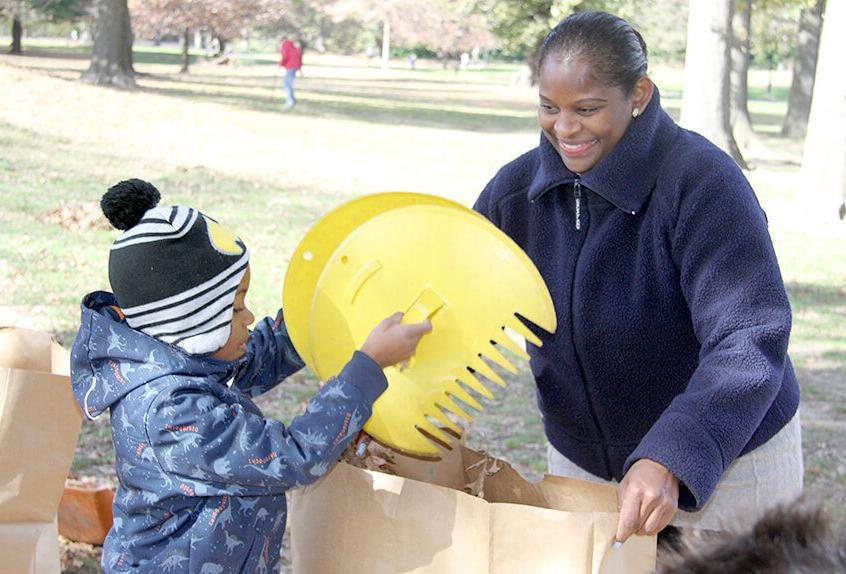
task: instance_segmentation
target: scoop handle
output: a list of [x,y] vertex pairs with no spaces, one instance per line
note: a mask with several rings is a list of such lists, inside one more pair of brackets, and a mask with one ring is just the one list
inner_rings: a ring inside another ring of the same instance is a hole
[[430,319],[440,310],[445,306],[445,302],[442,297],[430,287],[426,286],[421,292],[412,304],[406,311],[401,321],[402,324],[419,323],[426,319]]

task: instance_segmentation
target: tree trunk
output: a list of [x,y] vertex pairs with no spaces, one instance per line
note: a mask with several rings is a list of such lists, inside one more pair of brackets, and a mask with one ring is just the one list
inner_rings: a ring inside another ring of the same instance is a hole
[[732,21],[731,52],[731,98],[730,115],[733,134],[737,143],[742,150],[748,150],[756,141],[748,108],[748,79],[751,13],[751,0],[737,0]]
[[185,73],[186,75],[189,71],[189,48],[191,32],[191,28],[186,26],[183,33],[182,49],[181,60],[181,64],[180,73]]
[[846,197],[846,76],[843,72],[843,56],[846,51],[846,1],[828,1],[825,7],[816,73],[814,95],[812,100],[805,144],[802,171],[802,184],[808,195],[803,203],[810,208],[812,218],[826,220],[834,219]]
[[83,81],[99,85],[112,85],[131,88],[135,86],[132,62],[132,37],[127,0],[97,0],[95,7],[95,19],[93,27],[94,42],[90,67],[82,76]]
[[22,34],[23,28],[20,19],[14,15],[12,25],[12,42],[10,48],[10,53],[15,54],[22,54]]
[[382,61],[381,65],[382,69],[386,70],[389,68],[390,58],[390,43],[391,27],[390,18],[386,15],[383,19],[382,53],[381,54]]
[[539,81],[538,71],[539,63],[539,53],[542,40],[537,43],[535,47],[525,58],[524,62],[529,71],[529,82],[532,87],[536,86]]
[[797,37],[796,53],[793,64],[793,75],[788,104],[788,109],[782,127],[782,135],[790,137],[802,137],[806,136],[814,85],[814,76],[816,70],[823,11],[825,0],[818,0],[814,8],[806,8],[801,11]]
[[728,40],[731,36],[732,0],[714,0],[706,2],[690,0],[681,119],[681,124],[703,135],[732,156],[743,169],[747,167],[732,134],[730,120],[730,48]]

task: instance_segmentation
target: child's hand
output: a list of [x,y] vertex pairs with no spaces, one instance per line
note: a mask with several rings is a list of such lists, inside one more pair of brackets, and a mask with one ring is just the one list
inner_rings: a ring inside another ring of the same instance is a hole
[[419,323],[404,325],[400,323],[404,313],[397,312],[380,322],[370,333],[360,351],[366,354],[383,368],[405,361],[413,355],[420,338],[432,329],[431,322],[427,319]]
[[355,446],[355,454],[359,460],[357,466],[361,465],[368,470],[374,470],[390,474],[395,474],[392,466],[394,463],[393,451],[381,445],[375,441],[365,432],[361,431],[354,442]]

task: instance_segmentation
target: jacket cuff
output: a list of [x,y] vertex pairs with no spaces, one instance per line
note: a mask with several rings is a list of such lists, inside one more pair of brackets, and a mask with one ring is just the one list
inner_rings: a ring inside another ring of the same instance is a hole
[[284,359],[293,365],[298,365],[300,369],[305,366],[305,362],[299,355],[290,338],[284,318],[283,309],[280,308],[272,324],[271,329],[280,348],[284,350]]
[[637,460],[645,458],[663,465],[679,479],[679,508],[686,511],[696,511],[703,507],[714,490],[725,469],[722,453],[718,444],[699,422],[689,416],[679,413],[665,413],[652,427],[626,461],[623,469],[624,475]]
[[364,397],[372,404],[387,388],[387,380],[381,367],[371,358],[366,354],[356,350],[351,359],[347,363],[337,377],[339,379],[358,388]]

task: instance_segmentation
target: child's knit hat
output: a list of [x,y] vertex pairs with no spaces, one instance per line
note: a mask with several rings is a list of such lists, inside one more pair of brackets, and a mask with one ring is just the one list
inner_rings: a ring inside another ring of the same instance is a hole
[[225,344],[229,336],[236,290],[248,267],[249,255],[245,244],[230,231],[209,217],[192,208],[180,206],[156,207],[160,198],[158,190],[150,183],[137,179],[131,179],[113,185],[101,199],[101,208],[112,225],[123,232],[112,244],[109,260],[109,278],[116,300],[131,327],[166,343],[178,346],[190,354],[205,354],[215,352]]

